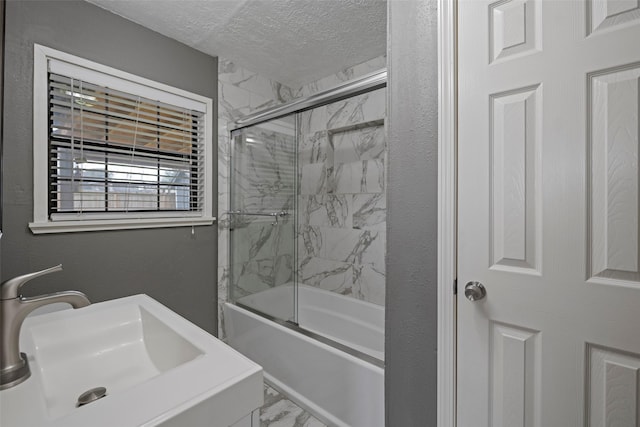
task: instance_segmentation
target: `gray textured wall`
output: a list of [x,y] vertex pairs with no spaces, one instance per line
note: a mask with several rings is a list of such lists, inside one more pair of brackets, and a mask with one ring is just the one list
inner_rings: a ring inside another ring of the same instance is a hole
[[389,160],[388,167],[388,235],[386,317],[386,359],[385,386],[387,427],[436,427],[437,347],[437,91],[437,13],[436,0],[390,0],[388,4],[388,64],[389,70],[388,103]]
[[83,291],[95,302],[140,293],[146,293],[210,332],[216,332],[216,226],[196,227],[194,237],[189,227],[41,235],[33,235],[27,227],[33,216],[32,188],[33,182],[32,159],[32,99],[33,43],[37,43],[215,99],[217,88],[217,59],[202,53],[83,1],[43,1],[13,0],[6,3],[6,44],[4,116],[3,197],[2,279],[62,263],[65,271],[34,281],[25,287],[25,295],[71,289]]

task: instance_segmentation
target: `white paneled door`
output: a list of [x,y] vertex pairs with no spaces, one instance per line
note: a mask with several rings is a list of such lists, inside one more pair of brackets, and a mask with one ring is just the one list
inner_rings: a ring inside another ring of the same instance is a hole
[[[640,2],[636,0],[460,0],[458,7],[458,131],[458,253],[458,387],[457,414],[459,427],[640,427],[640,172],[639,168],[640,108]],[[473,302],[465,298],[465,284],[475,281],[484,284],[486,296]]]

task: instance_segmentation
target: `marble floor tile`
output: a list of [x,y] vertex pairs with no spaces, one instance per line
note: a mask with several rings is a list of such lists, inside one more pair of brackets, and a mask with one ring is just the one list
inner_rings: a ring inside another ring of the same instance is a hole
[[260,427],[327,427],[327,426],[289,400],[283,395],[271,387],[265,384],[264,389],[264,404],[260,410]]

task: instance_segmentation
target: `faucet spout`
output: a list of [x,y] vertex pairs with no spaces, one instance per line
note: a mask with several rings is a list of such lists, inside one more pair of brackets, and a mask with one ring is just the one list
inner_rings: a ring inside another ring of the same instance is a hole
[[84,293],[76,291],[65,291],[63,292],[59,292],[32,297],[24,297],[20,298],[21,304],[24,304],[27,315],[34,310],[45,305],[56,303],[68,303],[75,309],[85,307],[92,304]]
[[27,282],[37,277],[38,277],[55,272],[62,271],[62,264],[43,270],[22,275],[3,282],[0,286],[1,298],[2,300],[15,298],[19,296],[20,288]]
[[83,293],[75,291],[67,291],[32,297],[24,297],[18,294],[20,287],[25,283],[35,277],[61,270],[61,266],[17,277],[1,284],[2,290],[2,297],[0,301],[0,319],[2,320],[1,331],[2,344],[0,348],[0,391],[17,385],[29,378],[30,374],[27,357],[24,353],[19,353],[19,339],[21,327],[26,317],[34,310],[45,305],[62,302],[70,304],[75,309],[87,306],[91,303]]

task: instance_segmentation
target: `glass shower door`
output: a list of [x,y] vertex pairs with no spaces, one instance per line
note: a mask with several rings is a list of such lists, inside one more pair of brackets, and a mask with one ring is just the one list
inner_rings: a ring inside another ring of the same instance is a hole
[[232,146],[230,170],[230,216],[231,224],[229,244],[230,264],[230,297],[233,302],[280,320],[297,322],[296,308],[297,290],[295,280],[296,253],[295,242],[297,164],[296,117],[292,115],[232,132]]

